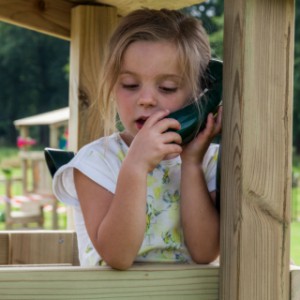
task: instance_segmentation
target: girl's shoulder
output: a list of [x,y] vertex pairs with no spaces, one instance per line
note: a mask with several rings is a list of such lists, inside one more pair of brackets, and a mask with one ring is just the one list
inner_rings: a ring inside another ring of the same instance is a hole
[[84,157],[88,157],[92,154],[97,154],[101,156],[105,154],[108,155],[119,151],[121,144],[119,133],[115,133],[109,136],[102,137],[85,145],[76,153],[75,158],[77,160],[81,159]]

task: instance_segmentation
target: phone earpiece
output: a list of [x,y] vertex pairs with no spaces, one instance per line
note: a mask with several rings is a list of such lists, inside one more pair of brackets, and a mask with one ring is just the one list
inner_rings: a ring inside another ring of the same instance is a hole
[[182,144],[186,144],[190,142],[199,132],[205,128],[206,121],[209,113],[216,113],[222,101],[222,83],[223,65],[222,61],[215,59],[211,59],[206,70],[204,75],[201,80],[201,84],[203,92],[196,101],[187,106],[168,115],[167,118],[173,118],[179,121],[181,125],[181,129],[175,132],[179,133],[182,138]]

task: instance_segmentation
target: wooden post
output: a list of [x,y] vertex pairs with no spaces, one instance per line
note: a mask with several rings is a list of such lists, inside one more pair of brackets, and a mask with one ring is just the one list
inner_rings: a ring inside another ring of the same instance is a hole
[[[94,105],[97,100],[98,95],[99,75],[104,55],[104,48],[112,31],[117,23],[117,10],[115,7],[82,5],[84,6],[78,6],[72,9],[70,60],[70,95],[69,104],[70,108],[69,131],[69,143],[68,148],[75,152],[84,145],[103,135],[103,122],[100,117],[100,113],[97,105]],[[72,229],[74,227],[71,209],[67,209],[68,221],[67,228]]]
[[52,148],[58,148],[59,132],[58,133],[59,128],[60,127],[55,125],[55,124],[49,126],[50,132],[49,142],[49,146]]
[[97,105],[94,104],[98,97],[99,73],[102,63],[104,54],[104,48],[111,32],[114,28],[117,22],[117,11],[115,7],[93,6],[83,5],[85,6],[78,6],[72,10],[71,37],[70,79],[70,115],[69,130],[70,134],[69,139],[69,148],[75,152],[84,145],[93,140],[103,135],[103,127]]
[[233,0],[225,0],[224,83],[224,118],[223,129],[221,207],[222,212],[221,231],[221,260],[220,299],[229,300],[289,300],[289,255],[291,166],[292,144],[292,112],[294,25],[294,0],[251,0],[247,1]]
[[290,285],[291,289],[290,296],[291,294],[290,300],[299,300],[300,298],[300,267],[292,266],[291,269],[291,281]]

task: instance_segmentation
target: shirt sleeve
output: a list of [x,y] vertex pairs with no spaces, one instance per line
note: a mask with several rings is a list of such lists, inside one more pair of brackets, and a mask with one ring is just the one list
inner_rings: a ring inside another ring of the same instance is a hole
[[116,171],[116,166],[111,165],[109,153],[105,153],[105,151],[96,150],[97,147],[88,146],[81,149],[69,163],[61,167],[55,174],[53,180],[53,191],[56,197],[63,203],[75,206],[79,206],[78,198],[74,182],[74,178],[73,174],[74,168],[78,169],[81,172],[95,182],[114,194],[115,192],[117,177]]
[[216,181],[217,165],[219,150],[219,145],[217,144],[211,144],[207,151],[207,152],[204,157],[203,164],[203,170],[205,175],[206,183],[207,181],[208,192],[212,192],[216,190]]

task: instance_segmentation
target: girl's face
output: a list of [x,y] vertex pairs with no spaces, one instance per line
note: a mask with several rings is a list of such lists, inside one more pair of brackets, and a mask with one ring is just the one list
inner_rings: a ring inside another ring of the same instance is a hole
[[179,66],[177,50],[174,44],[170,42],[155,42],[139,41],[131,44],[125,52],[122,62],[119,76],[114,89],[119,116],[125,128],[127,136],[131,137],[129,143],[131,142],[133,138],[142,127],[148,117],[157,111],[167,109],[172,112],[184,106],[192,93],[186,81],[182,76]]

